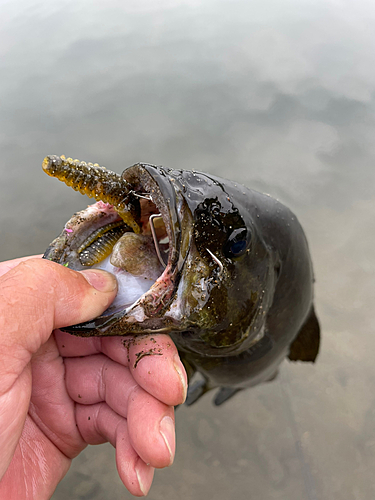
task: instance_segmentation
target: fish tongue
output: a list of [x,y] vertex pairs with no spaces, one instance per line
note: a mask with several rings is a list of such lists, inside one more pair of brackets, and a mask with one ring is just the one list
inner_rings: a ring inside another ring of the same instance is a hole
[[151,236],[144,235],[131,232],[126,232],[114,246],[110,259],[111,264],[128,272],[134,276],[140,277],[144,277],[155,280],[162,274],[163,270],[157,256],[154,243]]
[[91,267],[101,269],[116,275],[115,276],[118,283],[118,292],[110,307],[105,311],[104,315],[107,315],[124,310],[135,302],[140,297],[150,289],[155,282],[155,280],[142,276],[135,276],[130,273],[112,265],[110,261],[110,256],[101,262]]
[[104,314],[112,314],[127,308],[148,291],[162,273],[163,269],[158,259],[153,242],[152,237],[133,233],[127,231],[114,246],[112,254],[100,263],[92,266],[96,268],[105,270],[115,275],[118,283],[118,292],[114,301]]

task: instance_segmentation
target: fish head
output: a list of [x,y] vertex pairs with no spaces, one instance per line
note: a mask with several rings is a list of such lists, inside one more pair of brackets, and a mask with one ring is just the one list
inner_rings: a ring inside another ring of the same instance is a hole
[[202,172],[166,169],[149,165],[143,166],[156,182],[169,208],[169,215],[173,221],[174,241],[178,250],[176,270],[176,288],[172,299],[163,313],[163,322],[170,327],[169,332],[180,350],[191,351],[210,356],[224,356],[246,350],[263,336],[267,312],[272,302],[277,277],[274,271],[273,254],[263,239],[255,208],[251,204],[246,188],[231,181],[226,180]]
[[[246,188],[220,178],[200,172],[169,169],[140,163],[128,168],[122,174],[125,204],[132,213],[131,219],[136,221],[132,230],[128,225],[124,231],[126,244],[115,243],[112,254],[121,254],[123,248],[128,249],[132,238],[135,242],[135,265],[145,265],[144,274],[155,274],[153,284],[129,304],[117,297],[115,302],[105,313],[94,320],[67,328],[68,332],[83,336],[91,336],[166,333],[170,334],[180,350],[211,356],[222,356],[243,351],[258,341],[264,333],[266,314],[272,302],[276,279],[271,250],[264,241],[254,208],[251,204]],[[123,223],[115,203],[111,204],[99,199],[98,203],[73,216],[60,235],[46,251],[45,257],[77,270],[84,268],[83,253],[89,254],[101,235],[95,241],[95,233],[100,234],[101,228]],[[141,237],[150,238],[151,233],[155,247],[148,267],[136,246]],[[111,269],[119,280],[124,273],[119,264]],[[82,242],[94,240],[88,247]],[[138,236],[134,227],[140,227]],[[118,262],[118,258],[112,256],[112,261]]]

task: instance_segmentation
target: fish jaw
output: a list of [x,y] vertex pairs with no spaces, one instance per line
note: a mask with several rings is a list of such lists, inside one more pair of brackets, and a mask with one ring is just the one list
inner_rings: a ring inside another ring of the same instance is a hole
[[[181,349],[203,352],[209,356],[222,356],[244,350],[257,338],[264,327],[264,316],[272,298],[269,291],[274,289],[268,252],[252,227],[252,221],[242,217],[237,198],[239,190],[235,184],[201,173],[166,169],[147,164],[137,164],[124,171],[122,175],[127,187],[127,196],[132,205],[152,203],[152,212],[161,214],[169,241],[168,262],[156,281],[132,303],[121,306],[121,302],[112,306],[100,316],[91,321],[66,328],[70,333],[82,336],[104,336],[153,333],[170,333],[177,337],[176,342]],[[90,232],[90,225],[95,226],[122,219],[114,206],[100,202],[73,216],[60,235],[46,251],[45,257],[77,270],[84,268],[77,263],[79,249],[82,244],[82,236]],[[241,258],[231,259],[224,253],[225,245],[233,230],[246,227],[254,231],[252,246]],[[141,208],[137,225],[147,231],[150,214]],[[121,271],[114,269],[114,273],[121,281]],[[259,261],[259,269],[254,265]]]
[[[65,328],[71,333],[81,336],[97,336],[135,334],[160,331],[169,331],[172,327],[169,320],[167,326],[163,318],[163,314],[174,298],[184,260],[188,250],[191,227],[189,227],[189,211],[184,210],[184,202],[173,191],[168,194],[169,199],[173,198],[177,205],[172,206],[173,211],[150,174],[146,171],[142,165],[138,164],[125,171],[132,181],[133,198],[138,199],[145,205],[152,203],[153,211],[162,214],[166,232],[169,241],[168,258],[165,269],[161,270],[157,279],[150,281],[149,289],[145,291],[131,304],[126,304],[122,307],[118,300],[100,316],[91,321]],[[78,270],[88,269],[80,261],[79,250],[91,233],[121,221],[120,216],[113,205],[99,201],[84,210],[75,214],[66,224],[61,234],[53,241],[44,254],[44,258],[54,261],[73,269]],[[102,262],[92,267],[108,270],[116,275],[121,289],[121,281],[127,273],[109,264]],[[150,230],[148,216],[143,221],[141,212],[141,220],[137,222],[143,227],[145,232]],[[180,228],[182,222],[186,230],[183,234]],[[149,201],[143,202],[146,197]]]

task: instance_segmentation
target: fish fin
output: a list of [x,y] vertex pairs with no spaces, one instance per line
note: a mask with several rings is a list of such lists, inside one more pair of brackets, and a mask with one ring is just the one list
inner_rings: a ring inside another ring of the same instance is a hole
[[221,387],[217,393],[214,399],[214,403],[217,407],[218,406],[222,404],[233,396],[242,389],[240,388]]
[[298,335],[290,346],[290,351],[288,356],[290,360],[295,361],[315,362],[317,356],[319,351],[320,339],[320,328],[318,320],[315,314],[314,308],[312,308],[310,313],[300,330]]
[[209,390],[208,386],[207,385],[207,381],[203,379],[204,380],[199,380],[194,383],[193,384],[188,386],[188,387],[187,395],[185,403],[188,407],[194,403]]
[[196,372],[196,370],[188,361],[183,355],[182,353],[178,353],[180,354],[180,358],[183,364],[187,375],[188,383],[189,384],[193,377]]

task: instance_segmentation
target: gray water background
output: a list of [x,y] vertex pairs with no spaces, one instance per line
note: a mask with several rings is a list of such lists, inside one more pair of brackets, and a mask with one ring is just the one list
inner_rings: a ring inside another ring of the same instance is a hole
[[[84,208],[89,201],[41,171],[41,162],[46,154],[64,154],[87,161],[96,161],[118,172],[139,160],[171,167],[202,170],[233,179],[277,197],[296,212],[308,236],[316,272],[316,307],[321,321],[323,337],[321,354],[316,365],[284,363],[277,381],[240,393],[220,409],[212,407],[210,394],[191,407],[177,411],[177,455],[173,467],[157,472],[149,498],[153,500],[259,499],[306,500],[371,500],[375,498],[375,288],[374,284],[375,208],[375,111],[375,5],[372,1],[318,0],[198,0],[70,1],[0,0],[0,260],[43,252],[74,211]],[[82,453],[56,491],[52,499],[132,499],[118,479],[111,446],[90,447]]]

